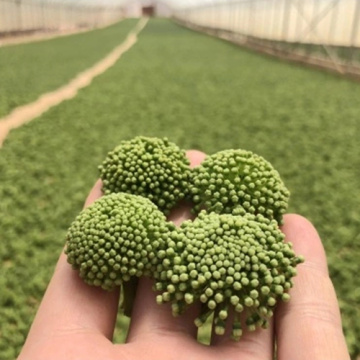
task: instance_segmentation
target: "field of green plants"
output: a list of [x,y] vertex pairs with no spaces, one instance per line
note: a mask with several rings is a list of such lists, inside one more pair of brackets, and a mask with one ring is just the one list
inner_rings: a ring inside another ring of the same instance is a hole
[[[77,97],[52,109],[39,118],[10,133],[0,151],[0,359],[12,360],[19,352],[63,246],[66,230],[82,206],[85,198],[98,176],[97,167],[109,151],[122,140],[138,135],[167,137],[183,148],[195,148],[210,153],[229,148],[242,148],[254,151],[269,160],[279,171],[292,194],[289,211],[299,213],[309,218],[317,227],[326,248],[331,276],[334,282],[342,311],[344,328],[349,348],[354,359],[360,354],[360,266],[360,140],[360,84],[331,75],[284,63],[243,50],[229,43],[187,30],[167,20],[152,19],[140,34],[138,43],[121,58],[115,66],[94,80],[91,86],[80,91]],[[111,28],[83,35],[82,51],[70,45],[57,52],[57,60],[45,61],[58,42],[71,41],[74,37],[0,49],[0,78],[11,79],[1,83],[0,112],[4,114],[16,105],[36,98],[42,91],[50,89],[101,57],[122,39],[134,23],[124,22]],[[126,332],[126,324],[120,317],[114,339],[121,342]],[[7,56],[18,53],[39,55],[38,61],[29,63],[27,56],[16,55],[11,62]],[[71,51],[75,53],[68,67],[63,64]],[[14,68],[20,69],[19,75],[10,73]]]
[[128,19],[103,29],[62,37],[55,39],[7,47],[0,50],[0,72],[1,76],[0,97],[0,118],[16,107],[34,100],[40,95],[56,88],[66,83],[78,73],[101,59],[117,45],[123,41],[130,30],[136,23],[136,19]]

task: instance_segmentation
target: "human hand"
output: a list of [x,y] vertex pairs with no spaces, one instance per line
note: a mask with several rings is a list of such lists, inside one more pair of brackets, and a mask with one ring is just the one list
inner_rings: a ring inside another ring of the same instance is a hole
[[[285,215],[282,229],[287,239],[293,243],[295,252],[305,256],[305,263],[298,266],[298,275],[294,278],[295,286],[291,290],[291,300],[287,303],[279,304],[268,330],[259,329],[254,332],[245,331],[240,341],[236,342],[225,336],[212,335],[211,347],[196,342],[197,329],[193,323],[199,308],[193,306],[182,316],[174,318],[169,305],[157,306],[151,280],[147,278],[140,279],[139,283],[126,344],[112,344],[112,338],[118,309],[119,291],[108,292],[99,288],[88,286],[69,265],[63,253],[60,258],[18,360],[83,360],[135,360],[139,359],[152,360],[212,359],[267,360],[273,359],[275,340],[278,360],[301,360],[305,359],[318,360],[343,360],[350,359],[342,331],[340,314],[335,292],[328,273],[325,253],[320,239],[314,227],[305,219],[297,215]],[[189,216],[189,209],[181,206],[170,217],[177,225]],[[101,196],[101,182],[97,181],[85,202],[86,207]],[[199,165],[206,155],[198,151],[187,151],[192,167]]]

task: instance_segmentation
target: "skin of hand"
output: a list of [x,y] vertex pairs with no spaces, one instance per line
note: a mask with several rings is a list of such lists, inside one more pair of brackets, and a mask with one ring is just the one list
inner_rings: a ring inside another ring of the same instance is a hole
[[[251,333],[245,331],[240,341],[236,342],[224,336],[213,335],[210,347],[196,342],[197,330],[193,322],[199,309],[194,305],[183,316],[173,318],[169,305],[158,306],[156,302],[151,280],[147,278],[140,279],[126,344],[112,344],[112,338],[118,309],[119,291],[108,292],[96,287],[87,286],[67,262],[63,252],[60,258],[40,306],[18,360],[83,360],[135,360],[140,359],[155,360],[216,360],[272,360],[274,355],[274,344],[276,340],[277,360],[345,360],[350,359],[342,330],[340,312],[333,285],[329,277],[324,249],[316,230],[309,221],[298,215],[290,214],[285,216],[282,228],[287,240],[293,242],[295,253],[305,256],[305,263],[298,265],[298,275],[294,278],[295,286],[290,290],[291,298],[288,303],[279,304],[269,329],[265,330],[259,329]],[[189,207],[181,206],[169,218],[178,225],[189,216]],[[187,151],[192,167],[198,166],[205,159],[205,154],[196,150]],[[85,202],[85,208],[101,196],[101,182],[97,181]]]

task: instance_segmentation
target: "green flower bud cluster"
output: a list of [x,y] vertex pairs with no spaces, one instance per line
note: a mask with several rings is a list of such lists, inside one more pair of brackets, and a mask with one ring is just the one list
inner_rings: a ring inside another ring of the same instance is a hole
[[[293,286],[292,277],[296,275],[296,265],[304,260],[295,254],[290,243],[286,243],[283,234],[279,229],[287,204],[289,193],[276,170],[262,157],[245,150],[226,150],[207,157],[201,166],[191,170],[185,152],[166,139],[137,137],[121,144],[108,154],[103,164],[99,166],[105,195],[80,213],[68,230],[66,250],[68,261],[87,283],[109,290],[121,285],[124,294],[124,312],[131,314],[132,299],[136,290],[136,279],[142,276],[153,277],[158,303],[171,303],[173,316],[181,315],[192,303],[201,302],[201,312],[194,323],[200,327],[210,315],[214,314],[214,330],[216,334],[224,334],[227,322],[231,321],[233,338],[237,339],[241,336],[244,321],[249,330],[267,327],[277,301],[289,301],[288,290]],[[192,199],[195,205],[194,210],[199,216],[193,221],[185,221],[179,229],[164,216],[182,199]]]
[[291,244],[284,242],[284,236],[275,220],[270,220],[261,215],[246,214],[242,216],[225,214],[207,213],[203,210],[194,221],[185,221],[180,228],[171,232],[169,237],[168,250],[159,252],[159,257],[164,258],[155,271],[156,289],[162,293],[156,297],[159,304],[171,302],[174,317],[181,314],[193,303],[200,301],[202,305],[200,314],[195,321],[196,326],[202,326],[207,318],[214,313],[213,325],[216,334],[224,335],[227,321],[232,321],[232,336],[236,339],[241,337],[244,319],[248,330],[253,331],[258,327],[267,328],[268,320],[272,317],[274,307],[279,300],[287,301],[291,298],[287,292],[293,285],[292,277],[296,275],[296,265],[304,260],[295,255]]
[[193,203],[195,203],[194,210],[198,212],[202,209],[219,213],[230,213],[236,215],[241,215],[246,213],[261,214],[270,219],[276,219],[281,225],[282,221],[282,216],[286,211],[290,194],[282,181],[278,172],[274,169],[270,163],[260,156],[245,150],[224,150],[206,158],[202,165],[193,170],[191,191]]
[[103,196],[81,212],[76,218],[69,228],[66,239],[66,249],[67,259],[74,269],[79,270],[80,275],[88,284],[102,287],[107,290],[111,290],[115,287],[122,285],[123,281],[128,281],[133,277],[149,276],[153,274],[159,262],[158,253],[161,249],[166,249],[169,231],[174,227],[166,219],[163,213],[148,199],[134,195],[122,193],[118,193]]
[[104,194],[123,192],[142,196],[148,198],[158,206],[164,213],[168,213],[180,200],[188,196],[189,181],[190,175],[189,161],[186,156],[185,151],[180,148],[166,138],[162,139],[138,136],[128,141],[123,141],[113,150],[109,152],[103,163],[99,166],[100,174],[103,184],[102,190]]

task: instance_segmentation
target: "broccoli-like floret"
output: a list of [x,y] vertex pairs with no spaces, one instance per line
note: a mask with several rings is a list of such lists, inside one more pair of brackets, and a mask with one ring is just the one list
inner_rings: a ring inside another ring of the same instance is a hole
[[[226,323],[232,324],[232,337],[239,339],[245,324],[250,331],[260,327],[266,328],[278,301],[289,301],[288,291],[293,285],[292,279],[296,274],[296,266],[304,260],[293,252],[291,243],[287,243],[279,227],[288,202],[289,193],[276,170],[262,157],[245,150],[225,150],[208,157],[200,167],[191,170],[185,152],[166,139],[139,137],[124,142],[109,153],[100,168],[104,196],[82,211],[69,228],[66,240],[66,252],[68,261],[88,284],[111,290],[118,286],[122,287],[123,301],[121,305],[126,315],[130,315],[138,278],[142,276],[152,277],[155,281],[154,289],[161,292],[157,297],[158,304],[171,303],[173,315],[180,315],[194,302],[200,301],[202,305],[200,314],[194,322],[200,327],[210,315],[214,314],[214,332],[220,335],[225,333]],[[179,229],[172,223],[167,221],[165,216],[181,199],[192,198],[195,204],[194,210],[199,216],[193,221],[185,221]]]
[[262,157],[249,151],[240,150],[225,150],[207,157],[200,167],[194,169],[192,173],[192,184],[190,190],[195,204],[194,209],[195,213],[205,208],[208,212],[229,213],[236,215],[244,215],[245,213],[262,214],[270,219],[275,219],[281,224],[283,215],[287,209],[289,196],[290,194],[280,177],[279,173],[275,170],[271,164]]
[[207,213],[203,211],[194,221],[185,221],[179,230],[171,232],[167,251],[163,250],[158,254],[162,261],[154,275],[156,279],[156,290],[163,292],[156,297],[159,304],[170,302],[175,316],[184,312],[188,306],[199,300],[202,304],[201,314],[195,321],[196,326],[201,326],[212,313],[214,313],[215,334],[224,334],[229,315],[233,310],[234,316],[232,323],[232,336],[237,339],[241,336],[243,325],[241,319],[245,319],[248,330],[254,330],[258,327],[266,328],[273,313],[274,306],[279,300],[288,301],[290,297],[287,291],[293,286],[292,277],[296,275],[296,265],[303,261],[302,257],[295,256],[291,243],[286,243],[276,221],[268,219],[261,215],[247,214],[243,216],[236,216],[225,214]]
[[107,290],[111,290],[134,277],[151,276],[157,267],[159,260],[157,255],[159,251],[166,248],[168,233],[174,226],[167,222],[163,213],[148,199],[134,195],[122,193],[117,193],[103,196],[79,214],[69,228],[66,238],[66,249],[67,259],[74,269],[79,270],[80,275],[88,284],[102,287]]
[[102,191],[106,194],[122,192],[140,195],[149,199],[159,207],[164,213],[168,213],[179,201],[187,196],[189,192],[188,188],[190,173],[189,162],[184,151],[166,138],[161,139],[140,136],[127,141],[123,141],[113,150],[109,152],[103,163],[99,166],[100,176],[103,182],[103,186]]

